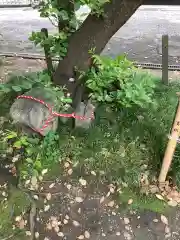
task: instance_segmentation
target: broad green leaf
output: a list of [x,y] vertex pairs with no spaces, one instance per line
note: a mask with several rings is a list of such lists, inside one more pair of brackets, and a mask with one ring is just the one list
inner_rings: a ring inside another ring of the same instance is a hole
[[11,132],[7,135],[6,135],[5,139],[12,139],[17,137],[17,133],[15,132]]
[[26,161],[28,163],[33,163],[33,160],[31,158],[27,158]]
[[22,90],[23,89],[19,86],[12,86],[12,89],[16,92],[21,92]]
[[20,149],[22,146],[22,145],[21,141],[17,140],[19,141],[16,141],[13,145],[14,148]]

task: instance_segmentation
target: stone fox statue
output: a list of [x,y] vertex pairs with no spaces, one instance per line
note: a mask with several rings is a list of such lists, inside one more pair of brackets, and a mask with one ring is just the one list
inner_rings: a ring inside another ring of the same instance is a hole
[[[14,103],[12,105],[10,111],[10,115],[13,120],[14,123],[19,125],[24,128],[28,128],[37,131],[41,129],[50,115],[50,112],[48,108],[44,105],[36,101],[34,101],[30,99],[16,99]],[[35,88],[24,94],[25,96],[29,96],[42,100],[51,106],[53,106],[56,100],[52,92],[39,87],[40,88]],[[58,119],[57,117],[53,119],[53,120],[43,131],[41,134],[44,136],[51,130],[56,131],[58,124]],[[52,109],[55,110],[59,110],[57,109]]]
[[[36,101],[29,99],[20,98],[15,100],[11,107],[10,111],[10,115],[14,123],[20,126],[25,130],[29,129],[29,130],[38,132],[44,125],[46,121],[51,115],[49,109],[44,105]],[[94,112],[94,106],[88,100],[87,104],[80,102],[75,110],[75,114],[86,117],[85,121],[80,119],[75,119],[75,127],[88,128],[92,122],[91,118]],[[30,96],[42,100],[47,104],[48,104],[52,107],[58,105],[54,103],[57,101],[57,100],[52,91],[47,90],[40,87],[32,89],[28,92],[23,95]],[[45,136],[49,131],[56,131],[58,126],[58,118],[56,115],[48,125],[48,126],[41,131],[41,135]],[[60,117],[61,121],[64,122],[68,119]],[[60,112],[57,106],[55,110],[53,107],[53,111]],[[67,112],[71,113],[72,109]]]

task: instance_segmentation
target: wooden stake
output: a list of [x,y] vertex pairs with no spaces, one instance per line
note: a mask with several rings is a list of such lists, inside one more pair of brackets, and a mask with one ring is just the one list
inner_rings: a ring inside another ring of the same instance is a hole
[[179,139],[180,133],[180,100],[178,100],[178,105],[176,114],[175,118],[171,132],[171,133],[168,144],[167,145],[166,150],[164,156],[163,162],[159,177],[159,183],[164,183],[166,179],[168,171],[169,171],[170,166],[172,162],[173,156],[176,148],[177,142],[178,137]]
[[168,35],[163,35],[162,38],[162,82],[166,85],[170,84],[169,83],[168,74]]
[[[52,81],[53,81],[53,71],[54,73],[52,61],[50,54],[50,49],[48,44],[45,44],[44,47],[44,49],[46,61],[48,72],[50,76]],[[45,38],[48,38],[48,30],[46,28],[42,28],[41,31],[45,36]]]

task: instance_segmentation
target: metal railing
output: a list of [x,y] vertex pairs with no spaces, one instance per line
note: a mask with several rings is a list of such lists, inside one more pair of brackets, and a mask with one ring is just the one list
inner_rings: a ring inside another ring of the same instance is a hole
[[5,7],[9,8],[14,7],[23,7],[32,6],[38,3],[40,1],[38,0],[0,0],[0,8],[4,8]]

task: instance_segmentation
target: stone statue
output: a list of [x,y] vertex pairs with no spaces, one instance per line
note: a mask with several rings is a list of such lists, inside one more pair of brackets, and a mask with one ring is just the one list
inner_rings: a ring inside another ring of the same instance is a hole
[[[55,116],[45,129],[43,127],[47,120],[51,115],[49,109],[44,105],[36,101],[29,99],[20,98],[15,100],[10,109],[10,115],[14,123],[20,126],[23,130],[33,132],[38,132],[43,136],[47,135],[49,131],[56,131],[58,126],[58,118],[59,117]],[[40,87],[32,89],[24,94],[24,96],[30,96],[44,101],[45,103],[51,106],[55,106],[52,110],[59,113],[60,109],[58,107],[57,100],[55,94],[51,90]],[[94,106],[88,100],[87,104],[80,102],[80,103],[75,110],[75,114],[88,118],[84,120],[75,119],[75,127],[81,127],[87,129],[91,125],[92,119],[88,119],[94,114]],[[69,119],[60,117],[60,121],[65,123]],[[68,109],[68,113],[72,113],[72,108]]]
[[[32,130],[38,131],[42,128],[45,123],[45,122],[50,116],[50,112],[48,108],[42,104],[33,100],[29,99],[16,99],[12,106],[11,107],[10,111],[10,115],[13,120],[13,123],[20,125],[23,129],[23,127],[28,128]],[[57,100],[54,95],[52,91],[44,89],[40,87],[36,88],[34,88],[24,94],[26,96],[31,96],[35,98],[43,100],[43,101],[51,106],[54,106],[54,104]],[[41,134],[44,136],[51,130],[56,131],[58,126],[58,119],[56,116],[49,125],[45,128],[44,129]],[[53,111],[58,111],[58,109],[53,109]]]

